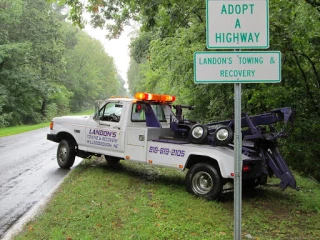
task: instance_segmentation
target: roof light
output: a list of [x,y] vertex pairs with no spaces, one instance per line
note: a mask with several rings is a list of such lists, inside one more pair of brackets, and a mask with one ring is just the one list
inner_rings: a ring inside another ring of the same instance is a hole
[[142,110],[142,105],[141,104],[137,104],[136,107],[136,108],[138,111]]
[[135,94],[135,98],[139,100],[149,101],[164,102],[172,102],[176,100],[176,96],[166,95],[155,94],[145,93],[140,92]]

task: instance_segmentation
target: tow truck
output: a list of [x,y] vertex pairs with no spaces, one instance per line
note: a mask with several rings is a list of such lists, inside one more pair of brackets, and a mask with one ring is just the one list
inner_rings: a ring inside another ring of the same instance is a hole
[[[226,191],[232,189],[234,177],[234,148],[233,141],[234,119],[203,124],[185,119],[182,113],[183,109],[194,109],[194,106],[174,105],[175,97],[170,95],[144,93],[140,92],[135,94],[134,98],[113,98],[96,102],[95,113],[90,116],[66,116],[53,118],[50,124],[50,132],[46,139],[59,143],[57,150],[57,163],[62,168],[70,168],[73,164],[76,156],[83,158],[89,158],[93,156],[104,156],[109,164],[118,164],[120,160],[129,161],[184,170],[188,168],[185,181],[187,192],[206,199],[216,199]],[[280,108],[267,113],[253,116],[244,113],[241,120],[243,144],[242,149],[242,182],[244,188],[253,188],[267,183],[267,178],[273,175],[280,179],[279,187],[283,189],[290,187],[297,190],[295,178],[279,151],[277,139],[286,136],[285,130],[278,131],[274,125],[279,122],[289,123],[293,121],[293,111],[289,108]]]

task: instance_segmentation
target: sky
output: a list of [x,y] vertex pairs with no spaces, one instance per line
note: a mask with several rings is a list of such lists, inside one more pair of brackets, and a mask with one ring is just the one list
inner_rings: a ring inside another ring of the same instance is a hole
[[[129,47],[131,36],[132,38],[139,27],[138,24],[132,21],[130,26],[125,26],[123,32],[118,39],[109,40],[105,37],[107,34],[107,30],[98,28],[93,28],[89,23],[85,26],[84,30],[92,37],[100,41],[104,47],[106,52],[109,56],[113,57],[115,64],[120,75],[126,83],[124,87],[128,90],[127,79],[127,73],[129,66],[130,59],[129,52]],[[86,11],[83,15],[84,18],[90,22],[90,15]],[[81,0],[84,4],[88,4],[88,0]]]
[[[107,54],[113,58],[118,71],[118,72],[127,84],[127,73],[129,66],[130,59],[129,54],[129,48],[130,40],[134,33],[135,29],[131,26],[125,26],[124,31],[118,39],[114,39],[110,40],[106,39],[105,35],[107,30],[98,28],[96,29],[87,24],[84,30],[92,37],[100,41],[104,47]],[[127,89],[129,85],[125,84],[125,88]]]

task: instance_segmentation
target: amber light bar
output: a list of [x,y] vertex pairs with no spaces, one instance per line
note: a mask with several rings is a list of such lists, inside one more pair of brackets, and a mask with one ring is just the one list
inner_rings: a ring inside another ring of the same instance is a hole
[[149,101],[164,102],[172,102],[176,100],[176,96],[166,95],[155,94],[145,93],[140,92],[135,94],[135,98],[139,100]]

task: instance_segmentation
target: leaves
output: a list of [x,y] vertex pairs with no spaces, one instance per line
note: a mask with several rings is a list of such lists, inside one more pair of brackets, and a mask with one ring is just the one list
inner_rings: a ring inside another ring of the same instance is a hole
[[80,111],[93,106],[94,100],[125,92],[123,85],[124,81],[119,78],[112,58],[106,54],[102,45],[96,40],[91,39],[88,35],[64,21],[65,17],[60,13],[61,7],[49,4],[41,0],[16,0],[10,1],[0,0],[0,84],[1,88],[0,107],[0,126],[38,123],[44,120],[48,120],[59,114],[66,114],[72,111]]
[[[296,123],[291,137],[285,141],[281,141],[282,149],[288,163],[296,169],[312,175],[320,179],[319,171],[320,167],[319,156],[318,136],[314,134],[317,130],[320,114],[320,50],[319,38],[320,26],[319,16],[316,9],[309,4],[299,0],[289,1],[278,0],[270,3],[270,50],[280,50],[282,54],[282,82],[278,84],[242,84],[242,110],[251,114],[255,114],[286,106],[294,108],[296,115]],[[233,85],[227,84],[219,84],[197,85],[193,84],[193,52],[205,50],[205,14],[202,4],[195,5],[187,3],[183,6],[177,1],[170,1],[157,7],[153,13],[154,21],[152,25],[145,21],[152,19],[150,13],[140,12],[142,23],[142,30],[132,43],[131,48],[132,59],[128,79],[132,95],[136,91],[147,91],[161,93],[170,93],[176,95],[179,103],[195,105],[195,110],[186,116],[201,122],[210,122],[225,119],[232,118],[234,105],[233,92]],[[143,43],[144,48],[140,47]]]

